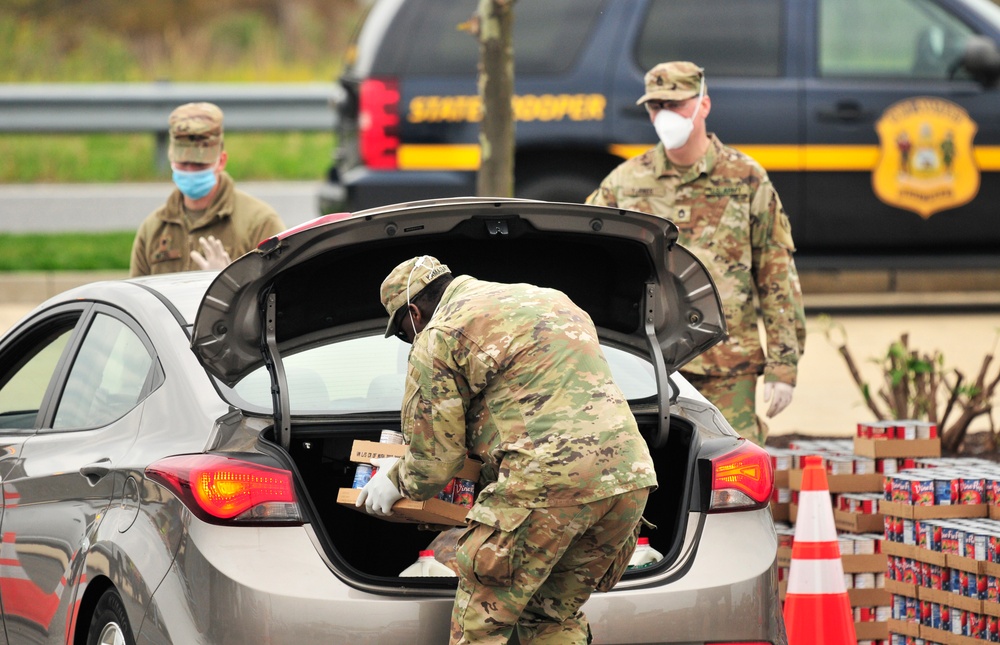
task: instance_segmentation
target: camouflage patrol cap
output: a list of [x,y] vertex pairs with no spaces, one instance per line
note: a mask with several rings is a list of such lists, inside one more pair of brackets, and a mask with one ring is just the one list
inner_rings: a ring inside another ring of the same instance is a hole
[[182,163],[214,163],[219,157],[222,149],[223,133],[223,113],[219,107],[211,103],[199,102],[184,104],[175,109],[169,116],[169,144],[168,157],[171,162]]
[[429,284],[439,277],[450,273],[450,269],[432,256],[426,255],[412,258],[401,263],[394,268],[382,283],[380,290],[381,301],[389,316],[389,322],[387,326],[385,336],[390,337],[396,333],[399,321],[396,320],[396,314],[400,308],[410,302]]
[[652,100],[680,101],[698,96],[704,81],[704,70],[691,62],[681,61],[675,61],[657,64],[644,75],[645,93],[635,104],[641,105],[647,101]]

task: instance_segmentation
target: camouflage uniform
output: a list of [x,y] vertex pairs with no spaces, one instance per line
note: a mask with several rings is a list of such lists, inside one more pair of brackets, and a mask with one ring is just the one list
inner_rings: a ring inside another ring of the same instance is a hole
[[[766,436],[766,424],[755,415],[754,395],[757,376],[763,373],[766,381],[778,381],[795,386],[798,360],[804,348],[805,319],[799,282],[793,258],[794,247],[789,222],[775,190],[763,168],[751,158],[723,144],[711,133],[709,148],[702,159],[683,172],[671,165],[662,143],[615,168],[586,202],[657,214],[676,223],[680,232],[679,241],[707,266],[719,290],[730,335],[726,342],[713,347],[686,365],[682,373],[717,406],[738,433],[762,445]],[[767,358],[762,350],[754,292],[758,297],[766,340]]]
[[[220,172],[212,201],[195,221],[186,213],[183,193],[175,189],[165,205],[150,214],[141,224],[134,241],[130,262],[130,277],[193,270],[200,268],[190,258],[190,251],[201,251],[198,238],[213,236],[221,242],[230,258],[235,259],[256,247],[259,242],[286,229],[281,219],[269,205],[235,188],[234,182],[228,174]],[[223,113],[215,104],[204,102],[180,105],[168,117],[169,146],[168,157],[172,163],[215,164],[223,151]]]
[[619,579],[635,546],[639,522],[650,488],[657,484],[652,460],[623,394],[614,383],[589,316],[559,291],[523,284],[497,284],[460,275],[448,286],[427,326],[416,337],[411,350],[401,420],[408,451],[388,474],[406,497],[422,500],[434,497],[460,469],[468,452],[483,460],[478,495],[468,517],[471,526],[459,542],[457,557],[460,581],[453,617],[452,643],[485,642],[505,643],[516,628],[522,642],[586,642],[590,628],[579,609],[599,583],[607,590]]
[[130,264],[130,277],[199,269],[190,258],[190,250],[201,250],[197,238],[212,235],[220,240],[231,258],[235,259],[256,247],[258,243],[286,229],[279,216],[269,205],[235,188],[235,181],[224,171],[219,178],[219,185],[213,201],[200,218],[192,223],[184,211],[183,195],[176,188],[168,198],[166,204],[147,217],[140,226],[135,237]]

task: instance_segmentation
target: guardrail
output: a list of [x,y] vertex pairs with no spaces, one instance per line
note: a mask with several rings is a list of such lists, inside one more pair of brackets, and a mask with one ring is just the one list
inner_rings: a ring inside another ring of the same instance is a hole
[[0,84],[0,133],[114,133],[147,132],[157,136],[157,160],[165,159],[168,114],[179,105],[196,100],[216,103],[225,113],[225,130],[230,131],[328,131],[334,126],[335,114],[332,105],[337,86],[333,83],[223,84],[161,82],[157,83],[31,84]]

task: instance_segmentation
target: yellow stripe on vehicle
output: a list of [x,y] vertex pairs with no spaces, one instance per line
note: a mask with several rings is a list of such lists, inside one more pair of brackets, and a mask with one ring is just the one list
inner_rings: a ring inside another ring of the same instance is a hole
[[[767,170],[773,172],[795,172],[799,171],[822,172],[872,171],[877,165],[880,153],[879,147],[874,145],[789,145],[741,144],[732,146],[756,159]],[[476,171],[480,165],[480,150],[478,144],[405,144],[399,146],[397,158],[400,170],[421,171]],[[974,150],[976,164],[981,171],[993,172],[1000,171],[1000,146],[978,146]],[[648,150],[652,144],[613,144],[607,147],[610,153],[624,159],[634,157]]]
[[402,170],[420,171],[449,170],[475,171],[480,167],[480,148],[478,144],[406,144],[399,146],[397,153],[398,168]]

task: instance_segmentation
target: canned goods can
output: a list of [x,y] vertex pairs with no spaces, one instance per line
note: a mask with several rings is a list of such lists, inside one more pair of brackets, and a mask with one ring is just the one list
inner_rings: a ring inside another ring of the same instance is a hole
[[362,488],[369,482],[373,474],[373,467],[369,464],[359,464],[356,469],[352,486],[354,489]]
[[475,484],[472,480],[464,479],[455,479],[455,484],[453,504],[454,503],[467,508],[472,508],[475,498]]
[[379,443],[400,444],[404,444],[404,437],[402,432],[385,429],[381,431]]
[[454,498],[454,494],[455,486],[456,479],[454,477],[437,496],[437,499],[450,503],[452,503]]

